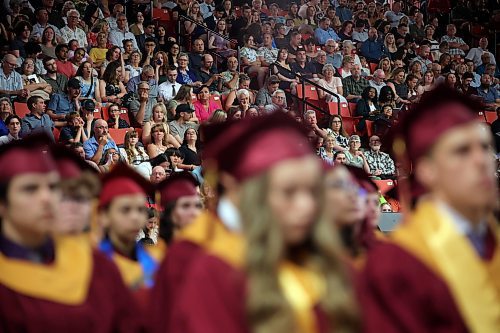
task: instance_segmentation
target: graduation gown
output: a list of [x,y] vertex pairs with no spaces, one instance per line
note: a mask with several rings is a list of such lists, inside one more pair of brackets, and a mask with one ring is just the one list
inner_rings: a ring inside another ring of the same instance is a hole
[[370,251],[361,279],[361,292],[366,332],[403,332],[407,333],[428,332],[476,332],[487,333],[499,332],[500,326],[500,255],[498,239],[498,226],[492,223],[486,239],[487,254],[485,259],[480,258],[467,238],[456,231],[450,215],[432,201],[424,201],[418,205],[416,210],[392,236],[393,240],[381,243]]
[[[245,247],[245,242],[239,234],[222,231],[223,225],[215,225],[212,241],[203,247],[203,252],[199,253],[193,260],[189,273],[183,278],[187,280],[183,283],[182,298],[177,295],[175,307],[173,307],[170,325],[170,332],[196,333],[249,333],[249,327],[247,319],[246,304],[247,281],[244,269]],[[328,321],[318,305],[318,301],[325,291],[324,282],[319,275],[288,262],[284,262],[279,268],[278,279],[285,297],[291,306],[295,316],[297,325],[297,331],[304,333],[319,333],[328,332]]]
[[83,236],[57,238],[54,242],[55,260],[49,264],[34,263],[26,260],[12,259],[0,253],[0,332],[49,333],[114,333],[118,332],[129,333],[142,332],[142,328],[137,316],[138,312],[132,297],[124,284],[116,267],[102,254],[93,250],[87,237]]
[[150,317],[148,321],[150,325],[149,331],[153,333],[176,332],[172,330],[171,321],[175,311],[177,303],[183,293],[185,280],[187,276],[191,275],[190,271],[193,263],[197,257],[204,253],[204,250],[212,240],[214,236],[214,232],[218,232],[222,233],[229,232],[223,225],[221,221],[211,212],[208,211],[203,213],[190,225],[179,231],[173,243],[169,247],[168,254],[161,263],[156,276],[156,280],[151,295],[148,313]]
[[161,240],[154,246],[147,246],[137,243],[135,249],[135,260],[121,254],[113,249],[113,247],[109,239],[105,239],[100,243],[100,248],[116,265],[127,287],[131,290],[134,297],[140,308],[143,313],[140,317],[145,318],[149,304],[149,299],[154,282],[154,278],[160,264],[166,252],[166,244]]

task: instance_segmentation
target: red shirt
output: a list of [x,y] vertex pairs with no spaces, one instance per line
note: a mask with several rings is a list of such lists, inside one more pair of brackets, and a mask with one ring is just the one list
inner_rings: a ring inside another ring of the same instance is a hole
[[76,75],[76,71],[73,65],[70,61],[63,62],[59,60],[56,60],[57,67],[57,71],[62,74],[66,76],[69,79],[75,76]]

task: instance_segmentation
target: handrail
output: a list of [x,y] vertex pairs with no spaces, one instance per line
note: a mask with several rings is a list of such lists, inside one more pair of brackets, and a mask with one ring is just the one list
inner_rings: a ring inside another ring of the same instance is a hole
[[[338,114],[341,115],[340,99],[339,95],[328,89],[321,86],[315,82],[309,79],[303,77],[297,73],[294,72],[282,66],[276,62],[273,64],[280,68],[281,68],[295,75],[298,79],[326,92],[336,98],[337,102]],[[302,84],[302,102],[305,102],[305,86],[306,85]],[[306,103],[310,105],[312,104],[308,103]]]

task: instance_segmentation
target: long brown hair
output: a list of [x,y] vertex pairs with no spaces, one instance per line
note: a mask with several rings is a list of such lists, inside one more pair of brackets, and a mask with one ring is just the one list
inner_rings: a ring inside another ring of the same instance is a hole
[[[278,266],[286,258],[286,250],[282,234],[279,226],[272,214],[267,203],[269,188],[268,174],[264,174],[256,177],[244,183],[242,187],[240,206],[241,215],[244,225],[248,248],[246,256],[246,270],[248,278],[247,316],[250,329],[253,333],[286,333],[295,332],[295,318],[291,307],[282,292],[278,278]],[[321,299],[320,304],[330,323],[331,330],[337,332],[356,332],[358,319],[357,312],[352,290],[342,264],[339,260],[340,242],[331,226],[326,220],[318,218],[304,246],[308,255],[306,264],[315,268],[323,274],[326,284],[326,292]]]

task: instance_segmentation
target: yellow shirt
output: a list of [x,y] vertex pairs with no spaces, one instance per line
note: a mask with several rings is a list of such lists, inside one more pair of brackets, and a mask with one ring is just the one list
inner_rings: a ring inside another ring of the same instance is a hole
[[91,49],[89,55],[93,62],[96,63],[100,63],[104,61],[106,57],[106,54],[108,50],[107,48],[99,48],[95,47]]

